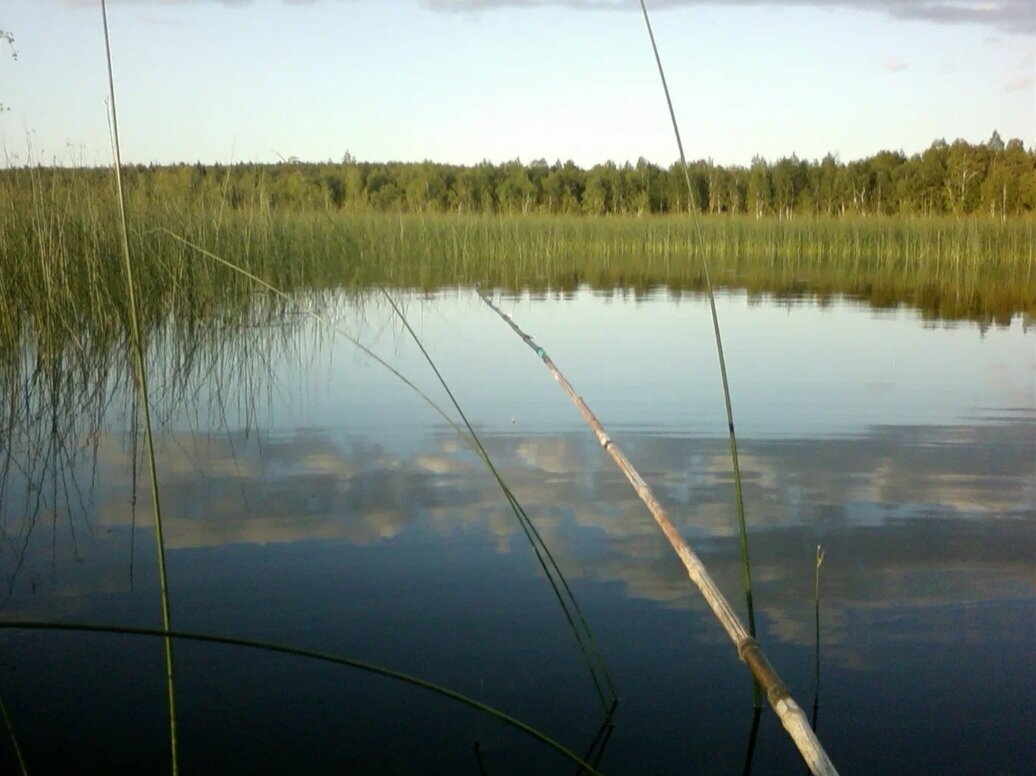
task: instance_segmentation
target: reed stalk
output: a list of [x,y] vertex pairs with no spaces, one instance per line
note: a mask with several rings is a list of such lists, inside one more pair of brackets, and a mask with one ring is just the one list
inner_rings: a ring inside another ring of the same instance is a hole
[[618,700],[613,680],[580,607],[565,577],[549,549],[517,498],[503,479],[438,368],[412,328],[403,312],[387,292],[382,288],[383,295],[414,341],[444,389],[466,428],[461,428],[437,403],[401,372],[331,321],[277,287],[245,269],[170,231],[162,229],[168,236],[256,283],[337,333],[400,380],[430,406],[466,442],[485,464],[506,497],[550,584],[576,640],[587,666],[607,719],[614,713]]
[[[750,634],[754,638],[756,634],[749,555],[742,485],[731,399],[720,327],[713,288],[710,276],[706,248],[679,128],[665,74],[650,20],[645,0],[640,0],[640,4],[658,69],[679,152],[680,162],[688,194],[688,206],[693,219],[696,237],[700,251],[707,295],[709,302],[721,377],[723,394],[728,427],[729,444],[734,480],[735,503],[738,520],[743,581]],[[756,684],[753,688],[753,702],[757,708],[761,705],[759,688]]]
[[[382,293],[419,349],[446,393],[465,426],[478,454],[492,474],[512,508],[555,594],[590,671],[591,678],[603,707],[607,723],[617,707],[618,697],[611,675],[579,605],[565,577],[539,532],[510,488],[503,479],[445,379],[402,311],[384,288]],[[609,697],[605,696],[605,687]]]
[[814,605],[815,615],[815,647],[813,712],[812,725],[815,731],[819,705],[820,665],[820,571],[824,556],[824,551],[821,545],[817,545],[815,567]]
[[539,358],[594,432],[599,443],[623,473],[650,512],[683,564],[690,578],[700,590],[705,600],[736,647],[740,659],[746,664],[810,769],[817,776],[833,776],[838,773],[810,726],[808,719],[768,660],[755,638],[750,635],[708,572],[703,563],[679,532],[650,488],[619,448],[587,405],[540,345],[479,290],[479,295],[487,306],[500,316]]
[[28,776],[27,766],[11,721],[7,708],[1,697],[0,699],[0,714],[3,718],[6,729],[13,748],[20,771],[23,776]]
[[[598,730],[587,751],[583,758],[587,762],[591,763],[596,768],[603,757],[615,727],[610,715],[604,721]],[[581,770],[577,772],[576,776],[580,776]]]
[[489,716],[533,738],[557,752],[588,773],[600,776],[595,767],[556,740],[505,712],[454,690],[418,677],[374,664],[324,652],[275,643],[197,632],[66,622],[0,620],[0,630],[24,630],[70,632],[153,637],[244,648],[308,659],[351,668],[398,681],[424,690],[464,705]]
[[[122,177],[122,166],[106,0],[102,0],[101,4],[109,93],[113,149],[121,244],[129,306],[131,342],[137,390],[142,413],[152,500],[163,630],[171,631],[171,623],[159,487],[151,419],[144,351],[141,335],[133,270],[130,252],[124,188]],[[178,774],[177,724],[172,640],[167,636],[164,640],[170,740],[171,771],[174,776]]]
[[745,760],[742,771],[743,776],[750,776],[752,770],[756,745],[757,741],[762,709],[758,707],[753,709],[752,723],[750,729],[746,751]]

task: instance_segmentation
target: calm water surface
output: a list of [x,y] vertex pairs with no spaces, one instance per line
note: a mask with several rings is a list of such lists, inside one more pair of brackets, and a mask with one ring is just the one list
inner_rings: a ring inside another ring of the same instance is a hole
[[[803,708],[814,712],[814,553],[823,545],[818,733],[842,773],[1031,773],[1036,754],[1036,337],[1019,317],[1007,328],[927,322],[909,310],[878,311],[848,302],[777,301],[730,293],[719,300],[741,449],[760,640]],[[515,517],[480,460],[419,397],[321,323],[293,317],[267,327],[234,330],[192,350],[171,337],[156,344],[151,359],[173,627],[320,649],[421,676],[501,708],[581,753],[589,750],[603,722],[601,706],[571,631]],[[599,767],[606,773],[799,773],[805,769],[769,709],[755,729],[747,672],[648,514],[535,356],[470,290],[402,298],[409,318],[566,575],[613,675],[621,700]],[[539,743],[479,713],[421,690],[346,668],[223,646],[177,643],[176,678],[182,772],[573,773],[576,768]],[[4,396],[4,405],[32,407],[32,422],[11,424],[0,452],[5,459],[0,564],[0,618],[161,626],[150,505],[124,370],[65,383],[51,395]],[[698,296],[595,294],[504,299],[499,303],[546,348],[641,472],[739,611],[744,610],[725,421],[707,304]],[[31,772],[157,772],[168,766],[168,741],[162,643],[139,637],[8,631],[0,632],[0,693]],[[385,303],[325,298],[336,321],[447,406],[433,376]],[[0,769],[15,767],[12,746],[0,736]]]

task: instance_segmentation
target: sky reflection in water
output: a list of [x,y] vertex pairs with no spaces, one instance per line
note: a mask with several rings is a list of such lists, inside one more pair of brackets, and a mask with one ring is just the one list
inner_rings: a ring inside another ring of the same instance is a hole
[[[742,459],[761,640],[803,707],[812,702],[814,552],[823,544],[821,737],[843,772],[1022,772],[1036,755],[1026,731],[1036,719],[1034,552],[1036,548],[1036,348],[1021,319],[1004,329],[923,323],[912,312],[755,300],[734,293],[720,300]],[[269,639],[324,649],[414,672],[498,704],[578,748],[588,745],[601,719],[577,649],[514,517],[480,461],[425,404],[345,343],[303,322],[289,347],[232,350],[196,368],[192,401],[173,401],[175,364],[158,368],[159,460],[175,622],[181,627]],[[602,767],[608,772],[741,771],[752,717],[744,672],[650,517],[537,360],[470,292],[405,299],[408,316],[569,579],[615,673],[623,703]],[[569,298],[503,300],[504,307],[540,341],[623,447],[737,607],[742,600],[725,424],[707,307],[697,298],[579,295]],[[478,739],[489,773],[570,770],[549,754],[490,723],[400,688],[316,667],[190,645],[179,651],[185,757],[237,769],[297,766],[389,772],[479,771],[470,747]],[[146,487],[133,505],[126,397],[114,401],[93,448],[82,449],[70,498],[45,469],[14,471],[4,492],[3,615],[155,625],[158,616]],[[131,768],[163,758],[160,646],[116,640],[124,657],[108,666],[110,641],[6,634],[0,687],[36,761],[57,768],[95,734],[111,738],[110,719],[122,720],[114,745],[85,759],[99,768]],[[384,304],[340,303],[341,323],[438,398],[434,380]],[[796,758],[774,721],[764,715],[753,773],[786,773]],[[66,688],[96,691],[103,718],[59,699]],[[133,723],[119,695],[146,704]],[[75,653],[71,669],[54,668],[55,656]],[[57,728],[66,747],[46,749]]]

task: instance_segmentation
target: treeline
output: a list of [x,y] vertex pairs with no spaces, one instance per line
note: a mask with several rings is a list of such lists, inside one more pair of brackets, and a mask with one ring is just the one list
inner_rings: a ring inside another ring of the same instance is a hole
[[[666,169],[641,159],[636,165],[607,162],[584,170],[570,161],[550,164],[544,160],[461,166],[432,163],[360,163],[347,154],[341,163],[309,164],[291,160],[278,164],[134,166],[127,175],[133,196],[163,204],[195,200],[232,208],[259,206],[293,210],[329,210],[486,213],[584,214],[588,215],[676,213],[687,210],[688,198],[682,171],[676,163]],[[865,159],[844,163],[829,155],[818,161],[801,160],[794,156],[771,162],[757,156],[749,167],[725,167],[703,160],[689,164],[694,203],[701,212],[787,217],[806,215],[984,215],[1003,218],[1036,211],[1036,153],[1014,138],[1005,144],[996,131],[985,144],[936,141],[925,151],[911,156],[887,150]]]

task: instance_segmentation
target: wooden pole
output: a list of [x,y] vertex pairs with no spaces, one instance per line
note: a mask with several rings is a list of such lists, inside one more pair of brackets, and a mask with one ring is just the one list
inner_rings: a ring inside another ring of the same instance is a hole
[[569,398],[597,437],[599,443],[623,473],[650,512],[685,567],[689,575],[737,649],[739,658],[746,664],[813,774],[817,776],[837,776],[837,772],[811,727],[806,714],[797,704],[758,644],[745,628],[695,552],[680,534],[647,484],[608,434],[603,426],[544,350],[507,315],[479,290],[479,295],[488,307],[497,313],[540,358],[552,376]]

